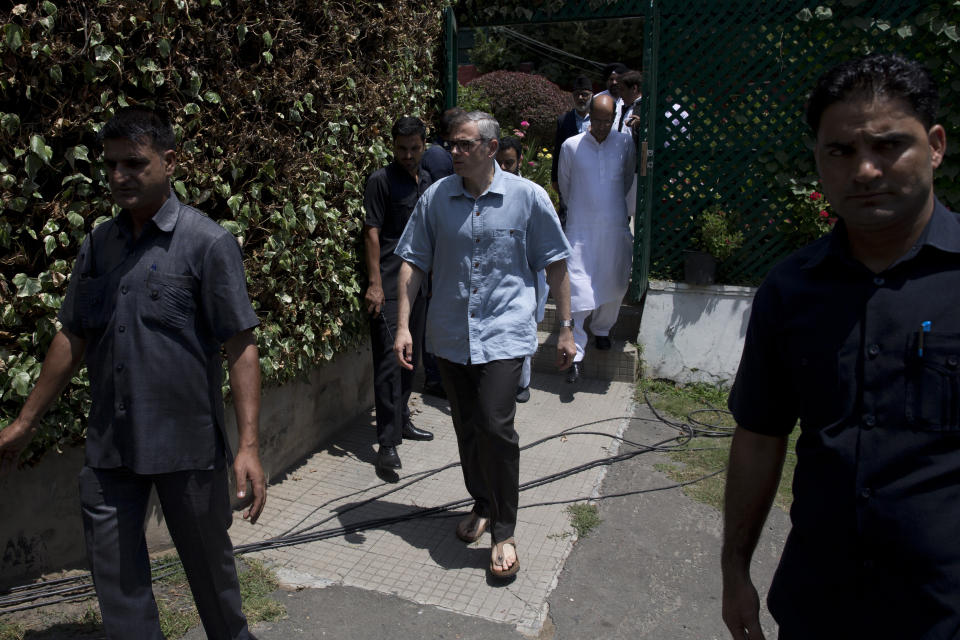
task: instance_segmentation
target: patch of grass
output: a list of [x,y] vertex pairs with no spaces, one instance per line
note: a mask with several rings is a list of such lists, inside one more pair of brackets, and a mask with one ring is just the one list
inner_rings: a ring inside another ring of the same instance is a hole
[[250,625],[260,621],[273,621],[278,620],[286,614],[285,606],[268,596],[278,589],[279,583],[272,571],[260,560],[253,558],[243,558],[239,576],[240,588],[243,601],[243,610]]
[[[729,390],[723,387],[705,384],[678,385],[669,381],[641,379],[637,386],[638,401],[643,402],[646,397],[655,409],[668,420],[690,424],[696,428],[718,433],[729,431],[731,435],[736,424],[732,417],[725,411]],[[668,454],[674,464],[659,464],[654,467],[679,483],[693,481],[725,468],[728,462],[731,437],[694,437],[681,448]],[[721,473],[684,487],[684,493],[694,499],[722,510],[726,473]],[[800,431],[796,428],[790,436],[784,469],[774,502],[779,508],[788,511],[792,500],[791,483],[796,462],[795,443]]]
[[0,640],[23,640],[26,630],[22,625],[16,624],[9,624],[4,622],[0,622]]
[[[153,567],[164,575],[155,582],[155,593],[160,614],[161,631],[168,640],[180,638],[195,626],[200,625],[200,621],[183,567],[179,564],[176,554],[154,559]],[[243,610],[250,625],[260,621],[280,619],[287,612],[283,605],[269,597],[279,586],[277,579],[261,560],[250,558],[238,559],[237,564]],[[158,568],[172,562],[177,564],[165,569]]]
[[571,521],[571,525],[579,538],[585,538],[589,533],[593,529],[600,524],[601,520],[599,517],[597,506],[591,504],[581,503],[568,506],[567,510],[570,515]]

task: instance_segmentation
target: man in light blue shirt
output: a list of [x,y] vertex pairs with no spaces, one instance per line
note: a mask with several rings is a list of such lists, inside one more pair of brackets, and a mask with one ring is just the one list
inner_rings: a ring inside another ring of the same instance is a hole
[[561,319],[557,363],[562,370],[571,365],[575,351],[570,310],[570,292],[565,259],[571,252],[546,191],[534,183],[502,171],[495,161],[499,137],[499,123],[487,113],[473,112],[452,124],[450,142],[456,175],[442,179],[422,194],[395,251],[402,261],[398,283],[398,318],[395,351],[402,366],[411,368],[413,345],[408,325],[411,307],[425,273],[433,270],[433,299],[427,319],[428,348],[437,356],[444,387],[450,400],[466,488],[475,502],[472,513],[458,524],[456,532],[463,541],[474,542],[489,528],[493,544],[489,571],[496,577],[510,577],[520,569],[514,537],[519,494],[519,438],[514,428],[515,398],[524,356],[534,353],[537,347],[535,313],[537,303],[535,289],[537,271],[544,268]]

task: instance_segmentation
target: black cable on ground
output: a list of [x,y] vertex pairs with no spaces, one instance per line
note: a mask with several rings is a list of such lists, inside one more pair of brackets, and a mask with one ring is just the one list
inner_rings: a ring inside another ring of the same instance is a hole
[[[708,414],[729,414],[723,410],[713,408],[691,411],[686,423],[674,422],[663,417],[653,406],[645,391],[644,400],[656,420],[634,416],[608,418],[573,426],[525,445],[520,450],[527,450],[557,438],[586,435],[608,437],[634,450],[594,460],[520,484],[520,492],[541,486],[599,466],[608,466],[648,452],[671,452],[679,450],[697,450],[685,446],[695,437],[731,437],[734,428],[695,419],[693,415]],[[391,483],[386,483],[334,498],[316,508],[296,525],[274,538],[235,547],[234,554],[239,555],[332,538],[422,518],[455,517],[462,515],[452,510],[470,505],[471,499],[467,498],[432,507],[417,509],[403,515],[367,520],[319,531],[313,531],[318,527],[349,512],[376,501],[443,471],[459,466],[459,461],[417,473],[407,482],[384,491],[299,530],[293,530],[322,507]],[[92,597],[93,584],[89,572],[80,575],[13,587],[0,593],[0,615]],[[635,442],[607,433],[581,429],[613,420],[632,420],[658,422],[677,430],[679,434],[650,445]],[[605,495],[587,496],[523,505],[521,509],[637,495],[684,487],[723,473],[725,468],[692,480],[664,486]],[[179,571],[179,559],[153,567],[153,582]]]

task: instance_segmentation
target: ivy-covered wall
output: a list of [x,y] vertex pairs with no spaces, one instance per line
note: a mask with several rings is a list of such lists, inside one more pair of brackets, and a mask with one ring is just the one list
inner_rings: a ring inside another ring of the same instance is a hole
[[[199,208],[236,235],[244,247],[249,293],[261,322],[258,338],[265,381],[276,383],[298,376],[362,339],[366,325],[359,306],[363,276],[359,242],[365,176],[390,159],[389,127],[399,115],[431,116],[437,107],[443,0],[431,2],[365,0],[302,2],[295,0],[99,0],[95,2],[28,1],[0,11],[0,198],[3,208],[0,233],[0,428],[14,418],[38,375],[43,355],[57,327],[55,319],[77,249],[88,230],[115,213],[94,137],[116,108],[132,103],[167,108],[181,141],[174,187],[182,200]],[[46,450],[82,441],[89,400],[85,371],[81,370],[46,420],[28,455],[35,460]]]

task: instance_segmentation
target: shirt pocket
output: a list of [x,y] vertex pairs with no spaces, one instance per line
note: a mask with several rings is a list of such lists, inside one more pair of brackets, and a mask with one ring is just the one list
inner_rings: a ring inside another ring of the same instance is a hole
[[176,329],[183,328],[193,321],[196,311],[196,298],[197,284],[193,277],[159,273],[151,271],[146,280],[145,300],[141,309],[141,314],[144,320],[157,322],[165,327]]
[[927,431],[960,431],[960,333],[932,333],[923,334],[922,356],[919,352],[918,334],[913,334],[908,341],[906,360],[905,418],[911,427]]
[[525,236],[523,230],[505,228],[507,229],[491,229],[489,255],[498,265],[519,265],[525,263]]
[[83,328],[94,330],[103,329],[108,322],[112,312],[113,302],[113,296],[108,294],[109,277],[105,276],[94,277],[82,275],[77,291],[80,323]]

